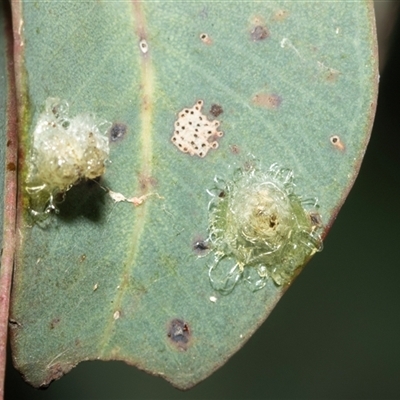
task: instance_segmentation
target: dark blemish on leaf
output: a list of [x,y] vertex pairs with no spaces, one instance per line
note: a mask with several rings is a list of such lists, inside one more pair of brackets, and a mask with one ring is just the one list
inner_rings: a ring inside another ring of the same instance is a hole
[[220,105],[216,104],[212,104],[212,105],[209,112],[215,117],[217,117],[223,113],[223,109]]
[[208,246],[206,242],[202,241],[198,242],[196,242],[194,246],[195,249],[198,250],[202,251],[207,250],[208,250]]
[[6,144],[7,148],[8,147],[11,145],[12,141],[10,140],[8,140]]
[[53,318],[53,319],[50,323],[50,329],[54,329],[59,323],[60,322],[60,318]]
[[311,222],[313,226],[313,227],[318,228],[322,226],[322,219],[320,214],[316,212],[313,212],[309,214]]
[[170,323],[168,329],[167,336],[172,344],[179,350],[186,351],[190,344],[191,332],[188,324],[184,321],[180,319],[173,319]]
[[7,170],[10,171],[14,171],[16,170],[16,166],[15,163],[11,162],[10,161],[7,165]]
[[139,175],[139,184],[142,191],[145,191],[156,186],[157,186],[157,180],[153,177],[143,173]]
[[193,240],[192,245],[193,250],[198,256],[202,256],[206,255],[209,251],[210,250],[210,246],[207,240],[203,238],[199,237],[198,237]]
[[22,328],[22,324],[21,324],[17,321],[13,319],[9,319],[9,327],[13,329],[18,328]]
[[341,151],[343,151],[345,150],[345,146],[338,135],[334,135],[330,137],[330,140],[333,146],[337,149]]
[[111,128],[110,131],[110,139],[112,142],[116,142],[122,140],[126,134],[127,130],[127,126],[125,124],[121,123],[114,123]]
[[225,198],[226,195],[224,191],[222,191],[219,193],[219,197],[221,198]]
[[79,257],[79,260],[81,263],[85,261],[86,260],[86,256],[87,255],[83,254]]
[[277,109],[280,105],[282,101],[281,97],[275,94],[260,93],[255,95],[252,99],[252,103],[257,106],[272,110]]
[[272,214],[269,218],[269,226],[270,228],[275,230],[279,224],[278,218],[276,214]]
[[255,27],[254,27],[251,32],[250,35],[252,40],[255,41],[260,41],[266,39],[269,35],[269,33],[266,27],[264,26],[259,25]]
[[239,146],[234,144],[235,145],[230,145],[230,149],[232,153],[236,155],[240,153],[240,149]]

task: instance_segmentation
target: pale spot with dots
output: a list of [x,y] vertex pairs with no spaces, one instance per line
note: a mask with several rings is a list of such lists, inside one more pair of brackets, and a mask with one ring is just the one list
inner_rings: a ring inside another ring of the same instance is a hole
[[281,97],[279,95],[271,93],[257,93],[252,99],[252,103],[256,106],[261,107],[272,110],[277,109],[280,105],[282,101]]
[[217,139],[223,136],[223,132],[218,130],[220,123],[218,120],[214,120],[210,121],[201,111],[204,101],[200,100],[191,108],[185,108],[179,112],[178,117],[174,125],[174,132],[171,141],[181,152],[196,155],[201,158],[205,157],[210,149],[217,149],[219,145]]

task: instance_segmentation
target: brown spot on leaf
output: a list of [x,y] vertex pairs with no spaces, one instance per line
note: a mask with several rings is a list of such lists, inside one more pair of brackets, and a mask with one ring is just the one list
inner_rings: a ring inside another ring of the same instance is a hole
[[259,15],[255,15],[251,18],[251,22],[250,22],[253,27],[256,26],[260,26],[258,25],[264,26],[265,24],[265,20],[263,16]]
[[139,181],[140,187],[142,191],[146,191],[156,186],[157,184],[157,180],[153,177],[144,173],[143,173],[139,175]]
[[60,320],[60,318],[53,318],[51,322],[50,323],[50,329],[54,329],[59,324]]
[[234,144],[232,145],[230,145],[230,149],[233,154],[238,155],[240,152],[240,147],[238,145]]
[[281,97],[276,94],[260,93],[255,95],[252,99],[252,103],[257,106],[269,109],[271,110],[276,109],[279,107],[282,101]]
[[326,80],[329,82],[335,82],[337,79],[339,75],[339,71],[332,68],[329,68],[326,73],[325,76]]
[[251,31],[250,34],[252,41],[260,41],[265,39],[268,38],[269,34],[269,33],[266,27],[261,25],[257,25],[259,26],[255,26]]
[[212,104],[212,105],[209,112],[215,117],[217,117],[223,113],[223,108],[218,104]]
[[170,323],[168,327],[167,337],[168,337],[171,344],[177,349],[181,351],[186,351],[190,345],[191,337],[191,331],[188,324],[184,321],[180,319],[173,319]]
[[6,144],[7,147],[9,147],[12,143],[11,139],[10,141],[9,139]]
[[279,9],[281,10],[276,11],[273,17],[273,20],[276,21],[280,22],[284,20],[288,17],[289,13],[287,10]]
[[7,165],[7,170],[10,171],[14,171],[16,170],[16,166],[15,163],[11,162],[10,161]]
[[254,15],[250,20],[250,28],[249,26],[250,39],[255,42],[264,40],[269,37],[269,32],[266,26],[265,18],[261,15]]

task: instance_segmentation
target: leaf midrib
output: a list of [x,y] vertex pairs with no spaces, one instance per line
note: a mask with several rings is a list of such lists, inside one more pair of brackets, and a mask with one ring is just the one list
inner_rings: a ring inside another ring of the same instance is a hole
[[[139,154],[141,160],[140,165],[140,174],[144,177],[150,177],[152,172],[152,158],[153,152],[152,139],[152,126],[154,106],[154,87],[155,77],[151,53],[151,49],[144,54],[139,47],[139,42],[148,38],[146,22],[141,1],[132,1],[132,15],[136,26],[137,46],[136,50],[139,56],[140,73],[140,82],[141,92],[137,94],[141,100],[140,113],[141,129],[140,127],[139,140],[141,146]],[[121,280],[116,290],[116,294],[112,303],[113,308],[105,327],[103,336],[100,343],[100,347],[103,357],[108,349],[108,343],[112,343],[110,339],[114,332],[113,327],[115,323],[114,313],[121,310],[122,299],[128,288],[132,269],[139,251],[141,238],[146,224],[146,219],[148,212],[148,201],[145,200],[143,203],[134,209],[135,214],[135,221],[130,232],[131,236],[129,242],[123,269],[121,272]],[[150,185],[143,185],[137,196],[145,196],[149,194]]]

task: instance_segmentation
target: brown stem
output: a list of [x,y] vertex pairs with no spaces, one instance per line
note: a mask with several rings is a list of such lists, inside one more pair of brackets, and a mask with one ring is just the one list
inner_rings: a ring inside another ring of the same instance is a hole
[[11,285],[12,281],[15,246],[16,209],[17,187],[17,171],[18,163],[17,159],[18,139],[15,81],[13,55],[13,34],[11,24],[11,16],[9,10],[5,12],[7,19],[5,27],[7,71],[8,84],[7,99],[6,151],[5,159],[4,204],[3,247],[1,258],[0,281],[0,399],[4,399],[4,391],[8,329],[10,298]]

